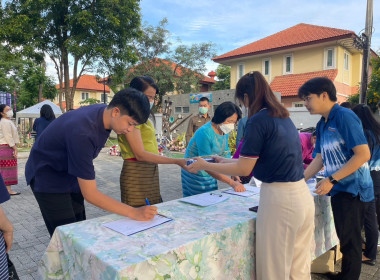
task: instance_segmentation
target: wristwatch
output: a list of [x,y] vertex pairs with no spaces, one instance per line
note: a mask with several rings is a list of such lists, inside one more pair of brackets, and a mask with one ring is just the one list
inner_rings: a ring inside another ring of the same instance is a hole
[[338,181],[331,176],[333,175],[331,175],[327,178],[329,178],[330,182],[334,185],[338,183]]

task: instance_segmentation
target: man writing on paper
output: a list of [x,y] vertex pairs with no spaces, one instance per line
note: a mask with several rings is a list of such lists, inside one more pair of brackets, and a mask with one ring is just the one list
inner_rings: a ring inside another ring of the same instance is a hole
[[318,77],[308,81],[299,89],[298,96],[305,101],[305,105],[311,114],[320,114],[322,117],[316,127],[317,135],[315,150],[316,156],[309,166],[305,171],[305,180],[311,179],[324,165],[326,178],[322,180],[317,184],[315,192],[319,195],[330,194],[335,226],[340,243],[343,256],[342,261],[342,271],[340,275],[335,275],[333,279],[359,279],[361,270],[362,254],[361,248],[362,244],[361,231],[364,215],[364,203],[374,200],[374,192],[368,164],[370,153],[360,120],[352,111],[337,104],[336,90],[332,81],[324,77]]
[[151,220],[157,213],[157,208],[153,206],[146,206],[138,208],[134,208],[113,199],[102,193],[97,189],[93,161],[104,146],[112,129],[118,134],[125,134],[131,132],[136,125],[147,122],[150,110],[148,98],[139,91],[130,88],[122,90],[115,94],[109,105],[101,104],[90,105],[64,114],[49,125],[34,144],[25,168],[26,183],[31,186],[35,197],[38,203],[49,234],[52,235],[56,227],[86,219],[84,203],[84,199],[90,203],[107,211],[138,220]]

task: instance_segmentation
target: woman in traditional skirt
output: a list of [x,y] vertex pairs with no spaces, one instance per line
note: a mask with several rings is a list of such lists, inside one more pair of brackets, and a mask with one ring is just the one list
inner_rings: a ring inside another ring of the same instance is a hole
[[18,185],[17,164],[17,148],[16,144],[19,143],[19,138],[16,126],[10,119],[13,115],[13,111],[9,106],[5,104],[1,104],[0,107],[0,172],[4,180],[6,186],[10,195],[18,195],[21,193],[16,192],[11,189],[11,185]]
[[[133,131],[125,135],[118,135],[118,140],[124,162],[120,177],[121,201],[131,206],[136,207],[146,205],[146,197],[151,204],[162,203],[159,184],[159,177],[158,164],[177,164],[182,167],[186,166],[186,159],[175,159],[166,157],[159,155],[157,141],[154,126],[149,119],[147,123],[136,126]],[[158,88],[153,79],[148,76],[135,77],[131,82],[129,86],[144,93],[148,97],[150,104],[152,110],[154,104],[155,97],[158,92]],[[151,113],[153,119],[153,114]]]

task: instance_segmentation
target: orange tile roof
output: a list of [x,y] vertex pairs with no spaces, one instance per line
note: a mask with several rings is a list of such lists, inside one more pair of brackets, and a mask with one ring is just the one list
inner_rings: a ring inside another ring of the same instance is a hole
[[352,31],[327,27],[301,23],[294,26],[269,36],[249,44],[211,59],[217,62],[234,58],[270,52],[285,49],[329,41],[334,41],[340,39],[354,37],[357,35]]
[[326,77],[333,81],[334,81],[337,75],[338,71],[336,68],[331,70],[319,71],[315,72],[311,72],[299,74],[292,74],[288,75],[276,76],[273,80],[270,85],[271,89],[275,92],[280,92],[282,97],[287,96],[298,96],[298,90],[304,83],[310,79],[317,77]]
[[[96,76],[92,75],[82,75],[79,80],[76,88],[77,90],[81,90],[98,91],[103,92],[104,89],[104,85],[96,80]],[[105,91],[108,93],[111,91],[107,85],[105,87]],[[73,86],[73,79],[70,79],[70,88],[74,87]],[[56,88],[59,89],[59,84],[58,85],[57,83]]]

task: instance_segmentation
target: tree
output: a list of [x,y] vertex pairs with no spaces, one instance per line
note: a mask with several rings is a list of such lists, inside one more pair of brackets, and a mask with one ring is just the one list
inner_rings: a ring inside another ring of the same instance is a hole
[[231,73],[230,75],[231,69],[231,68],[232,67],[221,64],[219,64],[216,70],[216,75],[218,79],[214,85],[213,86],[213,90],[219,90],[230,89],[230,79]]
[[[7,42],[13,46],[21,48],[22,52],[30,56],[38,57],[42,59],[47,54],[54,62],[60,86],[59,99],[62,105],[62,91],[65,94],[67,109],[73,108],[73,102],[75,91],[79,79],[89,68],[105,67],[107,72],[116,69],[125,68],[128,62],[135,60],[130,40],[138,37],[140,33],[139,0],[123,0],[119,1],[109,0],[50,1],[46,0],[12,0],[5,2],[5,7],[1,9],[0,38],[1,42]],[[74,81],[70,90],[70,73]]]
[[[375,58],[372,58],[371,63],[372,75],[371,73],[370,81],[368,85],[367,96],[367,102],[368,106],[372,109],[373,112],[375,112],[377,108],[377,105],[380,101],[380,56],[379,56]],[[359,102],[359,93],[349,97],[348,101],[354,105],[358,104]]]
[[41,93],[43,98],[48,99],[55,99],[57,92],[54,81],[49,77],[45,76],[45,70],[43,66],[38,66],[33,63],[29,63],[22,72],[21,75],[22,83],[21,81],[19,92],[17,93],[18,107],[19,109],[23,109],[25,107],[29,107],[41,101],[39,94],[41,88]]
[[79,103],[79,104],[84,106],[89,105],[97,104],[100,103],[100,100],[93,98],[87,98],[87,99],[80,102]]
[[41,97],[49,99],[54,99],[57,91],[55,87],[54,82],[51,78],[46,76],[44,67],[36,64],[33,60],[23,57],[18,53],[14,53],[7,47],[0,44],[0,90],[10,93],[15,93],[17,98],[17,109],[19,110],[33,105],[40,101],[39,94],[41,90]]
[[151,76],[156,82],[160,91],[158,97],[157,105],[160,106],[162,100],[162,96],[169,92],[188,93],[197,91],[200,88],[198,82],[203,79],[203,75],[199,74],[206,70],[205,64],[207,60],[215,55],[214,44],[210,43],[203,43],[193,44],[189,46],[182,44],[179,40],[176,48],[171,48],[171,44],[169,40],[171,34],[166,28],[168,22],[165,17],[156,27],[144,24],[142,36],[133,42],[134,52],[138,58],[137,62],[129,67],[126,74],[127,78],[124,82],[127,84],[136,76],[147,75]]

